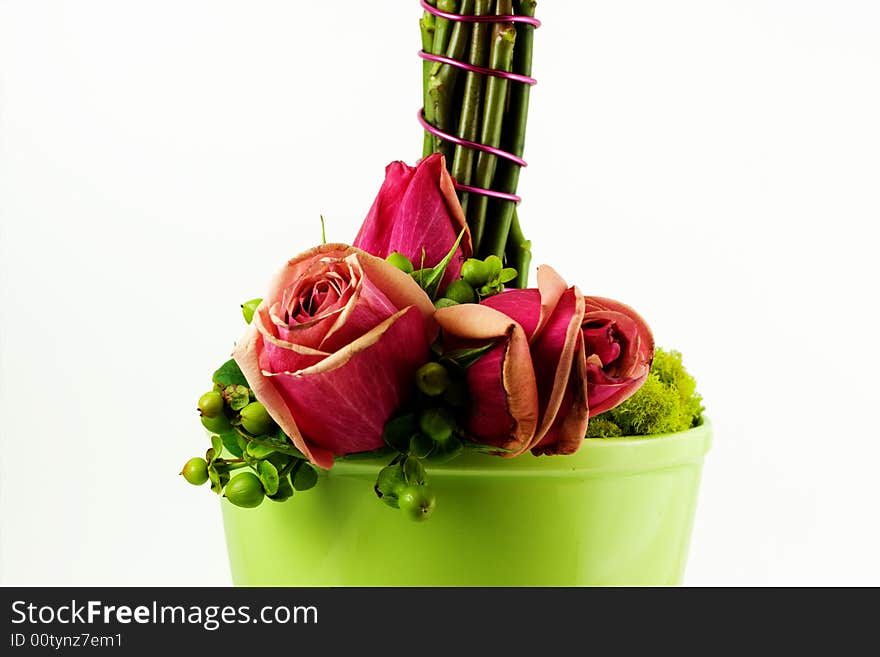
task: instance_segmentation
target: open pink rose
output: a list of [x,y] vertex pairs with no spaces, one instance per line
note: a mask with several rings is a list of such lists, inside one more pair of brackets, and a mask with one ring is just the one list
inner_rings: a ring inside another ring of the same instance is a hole
[[455,348],[495,342],[495,347],[467,370],[471,407],[465,428],[476,441],[499,447],[512,457],[530,449],[536,454],[569,454],[578,450],[585,436],[588,418],[619,404],[639,388],[647,376],[653,354],[653,340],[646,324],[631,308],[610,300],[583,296],[576,287],[569,287],[551,267],[538,268],[538,289],[511,290],[489,298],[478,305],[467,304],[439,310],[435,317],[443,332],[445,345]]
[[384,260],[344,244],[328,244],[311,249],[289,261],[275,279],[233,355],[254,392],[276,422],[311,461],[322,468],[331,468],[334,456],[382,448],[384,424],[410,394],[415,371],[429,359],[429,345],[436,335],[433,303],[413,279]]
[[[424,159],[414,168],[402,162],[392,162],[386,169],[386,178],[354,242],[354,246],[381,258],[385,258],[393,252],[398,252],[408,257],[416,269],[435,266],[446,256],[467,224],[442,154],[434,154]],[[462,262],[472,254],[470,234],[466,231],[461,243],[447,269],[443,281],[443,286],[460,277]]]

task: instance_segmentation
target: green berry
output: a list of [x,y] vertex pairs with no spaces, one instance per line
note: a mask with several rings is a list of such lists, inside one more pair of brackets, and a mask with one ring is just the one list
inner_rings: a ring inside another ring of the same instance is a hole
[[439,309],[446,308],[454,306],[459,305],[456,301],[446,298],[441,298],[434,302],[435,309]]
[[408,486],[401,490],[398,496],[398,503],[399,507],[407,516],[416,521],[424,521],[431,515],[436,505],[436,497],[428,486]]
[[262,301],[259,297],[246,302],[241,305],[242,313],[246,323],[250,324],[251,323],[256,310]]
[[212,391],[204,394],[199,398],[198,405],[198,410],[203,417],[215,418],[223,413],[224,401],[222,394],[216,391]]
[[467,259],[462,268],[462,278],[474,288],[480,287],[488,282],[489,278],[489,268],[485,262],[474,258]]
[[473,287],[465,280],[460,279],[452,282],[445,290],[442,296],[458,303],[472,303],[476,302],[476,296]]
[[408,257],[398,252],[394,252],[387,256],[386,260],[395,267],[408,274],[414,273],[414,266]]
[[213,417],[201,416],[201,422],[206,429],[211,432],[217,434],[225,433],[231,430],[232,426],[227,417],[223,414]]
[[240,415],[243,428],[250,434],[254,436],[266,435],[272,432],[275,426],[274,422],[262,403],[256,401],[250,403],[241,410]]
[[196,486],[200,486],[208,480],[208,472],[207,463],[203,458],[195,457],[186,462],[181,472],[186,481],[191,484]]
[[419,417],[419,423],[420,429],[434,441],[441,444],[447,441],[451,436],[455,427],[455,420],[446,408],[430,408],[423,411]]
[[234,505],[244,508],[253,508],[259,506],[262,502],[265,496],[263,485],[258,477],[254,474],[250,472],[246,472],[237,475],[231,479],[225,488],[225,497]]
[[447,388],[450,381],[448,372],[444,366],[434,362],[429,362],[417,370],[416,375],[416,384],[420,391],[429,396],[440,396]]
[[503,262],[497,255],[491,255],[484,260],[488,271],[488,275],[486,281],[490,283],[496,281],[500,276],[503,269]]

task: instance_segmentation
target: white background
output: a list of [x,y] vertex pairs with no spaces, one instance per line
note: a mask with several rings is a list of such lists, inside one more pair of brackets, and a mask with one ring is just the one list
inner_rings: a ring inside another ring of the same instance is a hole
[[[319,212],[327,216],[330,240],[351,240],[381,182],[385,163],[419,157],[422,137],[414,119],[421,92],[417,0],[371,2],[0,1],[0,459],[0,583],[27,585],[228,584],[229,580],[218,504],[208,491],[190,489],[177,474],[183,461],[206,448],[194,403],[244,327],[237,304],[260,294],[274,269],[320,238]],[[538,262],[550,262],[587,292],[624,299],[650,319],[659,344],[680,350],[698,379],[717,433],[706,465],[687,578],[689,584],[880,584],[878,365],[877,252],[880,211],[880,7],[874,0],[637,0],[610,2],[542,1],[533,101],[521,213]]]

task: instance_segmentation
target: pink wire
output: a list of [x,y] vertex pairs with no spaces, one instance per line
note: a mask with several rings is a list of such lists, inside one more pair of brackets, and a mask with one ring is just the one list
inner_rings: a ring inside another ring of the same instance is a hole
[[479,23],[497,23],[506,22],[521,23],[534,26],[536,28],[541,27],[541,22],[536,18],[524,16],[499,15],[479,16],[463,15],[445,12],[427,3],[426,0],[421,0],[421,5],[425,10],[434,15],[439,17],[458,22]]
[[[527,166],[526,161],[513,154],[497,148],[463,139],[443,131],[430,124],[424,117],[424,107],[417,114],[420,125],[429,133],[451,143],[475,150],[482,151],[513,162],[522,168]],[[473,16],[445,12],[428,4],[426,0],[420,0],[424,10],[438,17],[453,21],[469,23],[521,23],[538,28],[542,23],[535,17],[503,15]],[[480,74],[493,76],[530,85],[538,84],[536,79],[525,75],[481,67],[440,55],[420,51],[419,56],[424,60],[437,62]],[[462,191],[508,201],[519,204],[522,199],[518,195],[467,185],[454,181],[455,188]]]
[[518,204],[523,200],[517,195],[503,192],[465,185],[454,181],[454,187],[461,191],[479,194],[481,195],[509,201]]
[[522,168],[527,166],[526,161],[519,157],[503,150],[475,142],[469,141],[443,131],[430,124],[424,117],[424,110],[420,109],[417,116],[420,123],[425,130],[446,141],[468,148],[483,151],[513,162]]
[[418,56],[425,60],[446,64],[469,71],[485,75],[489,75],[514,81],[530,85],[536,85],[538,81],[534,78],[516,73],[481,67],[440,55],[431,54],[424,51],[419,51]]

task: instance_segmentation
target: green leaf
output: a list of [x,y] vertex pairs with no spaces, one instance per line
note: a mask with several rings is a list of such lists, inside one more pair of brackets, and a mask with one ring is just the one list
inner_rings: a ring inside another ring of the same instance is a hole
[[279,485],[276,493],[268,496],[269,499],[276,502],[284,502],[294,495],[294,490],[290,482],[288,477],[284,476],[279,479]]
[[502,453],[513,453],[515,450],[492,445],[482,444],[465,440],[463,443],[464,447],[484,454],[495,455]]
[[384,459],[399,451],[389,446],[385,446],[378,449],[369,451],[348,454],[343,456],[337,457],[336,461],[357,461],[381,459]]
[[408,484],[401,465],[398,463],[384,467],[379,473],[374,487],[374,491],[379,498],[394,509],[399,507],[397,500],[398,492]]
[[213,375],[213,382],[223,386],[238,385],[248,386],[247,381],[240,369],[238,365],[234,360],[230,359],[219,368]]
[[303,491],[313,488],[318,482],[318,473],[312,466],[307,463],[301,463],[297,468],[292,478],[294,490]]
[[250,444],[255,444],[264,446],[281,453],[303,460],[307,460],[304,454],[291,443],[286,441],[282,442],[274,438],[266,440],[265,437],[257,438],[249,438]]
[[265,459],[275,451],[272,447],[252,441],[247,445],[247,454],[251,457],[258,460]]
[[412,437],[409,452],[419,458],[425,458],[435,449],[435,442],[425,434],[419,433]]
[[274,495],[277,493],[279,486],[279,477],[278,472],[274,465],[268,461],[261,461],[259,468],[259,477],[268,495]]
[[223,484],[220,476],[216,469],[212,467],[209,467],[208,472],[209,479],[211,483],[211,490],[218,495],[222,493],[223,488]]
[[503,284],[511,281],[516,279],[518,275],[517,270],[513,268],[504,268],[499,276],[499,282]]
[[494,341],[480,347],[459,349],[445,353],[441,361],[447,361],[452,363],[463,369],[467,369],[479,360],[483,356],[489,352],[497,345]]
[[247,301],[241,305],[242,314],[247,324],[251,323],[256,310],[262,301],[262,298],[256,298]]
[[457,239],[448,253],[435,267],[427,269],[419,269],[411,274],[428,295],[433,302],[437,297],[438,289],[448,266],[457,251],[467,229],[462,229]]
[[225,387],[222,394],[228,406],[234,411],[239,411],[250,403],[250,389],[244,385],[230,385]]
[[220,438],[223,446],[227,452],[238,458],[242,457],[242,448],[239,443],[240,437],[235,431],[220,434]]
[[384,426],[383,437],[386,444],[400,452],[405,453],[409,450],[411,438],[419,431],[417,418],[415,414],[406,414],[392,419]]
[[453,437],[441,444],[438,444],[427,458],[428,462],[437,464],[449,462],[461,454],[464,448],[461,440],[455,437]]
[[407,482],[412,485],[424,485],[426,481],[427,475],[424,467],[421,462],[416,456],[409,455],[403,463],[403,471]]
[[223,448],[223,443],[221,438],[217,435],[211,435],[211,441],[214,459],[220,458],[222,456]]
[[205,456],[205,461],[208,463],[209,467],[213,462],[216,456],[219,456],[215,451],[213,447],[207,450]]

